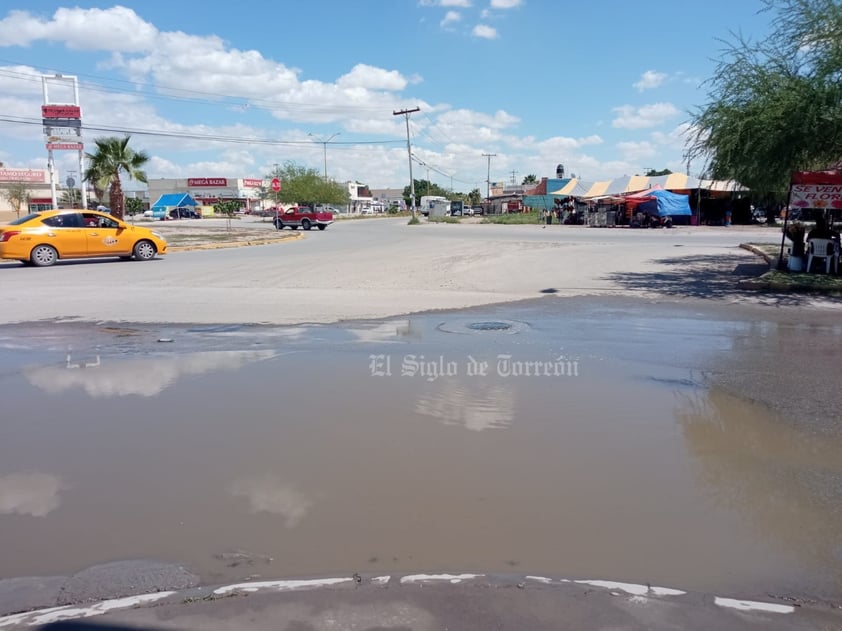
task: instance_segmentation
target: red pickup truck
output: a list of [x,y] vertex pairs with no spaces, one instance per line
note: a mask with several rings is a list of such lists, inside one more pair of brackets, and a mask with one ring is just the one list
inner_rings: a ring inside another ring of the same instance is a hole
[[309,230],[314,226],[323,231],[329,225],[335,221],[331,212],[315,211],[307,207],[293,207],[283,211],[279,209],[277,213],[273,218],[273,223],[276,229],[280,230],[285,227],[289,227],[294,230],[300,227],[305,230]]

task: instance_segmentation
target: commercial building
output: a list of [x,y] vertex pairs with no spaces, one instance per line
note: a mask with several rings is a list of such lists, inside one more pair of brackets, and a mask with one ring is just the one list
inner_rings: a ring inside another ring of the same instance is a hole
[[[149,179],[148,184],[148,200],[156,200],[164,195],[180,193],[187,193],[201,205],[211,206],[223,201],[238,201],[244,210],[250,211],[262,208],[263,204],[262,195],[264,183],[263,178],[196,177],[169,179],[165,178]],[[267,199],[267,206],[271,204]]]
[[15,210],[7,198],[10,190],[22,186],[25,194],[29,196],[29,205],[22,204],[20,210],[22,214],[38,210],[46,210],[52,207],[49,174],[48,169],[17,168],[5,167],[0,162],[0,212],[11,212]]

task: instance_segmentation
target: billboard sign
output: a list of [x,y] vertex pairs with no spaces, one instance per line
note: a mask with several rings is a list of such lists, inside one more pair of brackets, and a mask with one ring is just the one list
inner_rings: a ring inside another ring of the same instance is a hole
[[43,126],[51,129],[60,127],[80,129],[81,127],[81,119],[50,119],[44,118],[42,121]]
[[81,119],[81,108],[77,105],[42,105],[42,118],[47,119]]
[[226,178],[188,178],[187,183],[188,187],[227,187],[228,183]]
[[9,182],[24,182],[43,183],[47,181],[47,171],[39,169],[9,168],[0,168],[0,181]]
[[83,143],[52,142],[46,143],[46,148],[50,150],[82,150],[84,147]]

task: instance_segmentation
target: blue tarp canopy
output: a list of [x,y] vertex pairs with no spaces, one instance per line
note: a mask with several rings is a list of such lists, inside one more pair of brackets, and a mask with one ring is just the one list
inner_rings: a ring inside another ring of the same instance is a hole
[[194,207],[198,205],[196,201],[187,193],[177,193],[173,194],[163,194],[152,207],[153,210],[158,209],[165,210],[169,208],[174,208],[190,206]]
[[668,216],[691,216],[692,212],[689,203],[689,196],[675,193],[665,190],[653,190],[648,192],[647,197],[648,199],[638,206],[638,210],[645,213],[656,214],[661,217]]

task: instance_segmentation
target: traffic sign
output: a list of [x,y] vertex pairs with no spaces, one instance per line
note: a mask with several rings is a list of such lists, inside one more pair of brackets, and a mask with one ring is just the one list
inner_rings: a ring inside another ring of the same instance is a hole
[[281,183],[279,179],[274,177],[271,181],[271,187],[274,192],[279,192],[281,189]]

